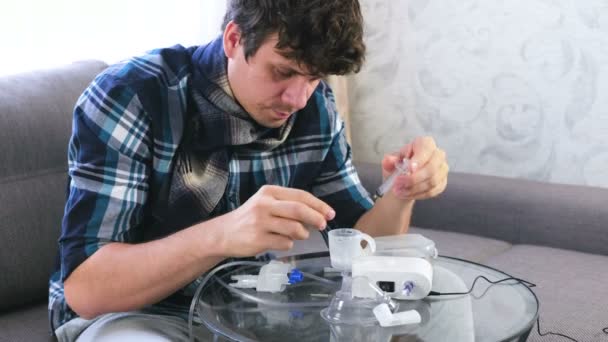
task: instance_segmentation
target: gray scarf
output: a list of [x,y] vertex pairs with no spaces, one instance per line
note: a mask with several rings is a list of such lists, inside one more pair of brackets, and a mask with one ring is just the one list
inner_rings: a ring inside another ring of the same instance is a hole
[[[206,219],[214,210],[225,193],[229,172],[228,167],[231,151],[236,149],[251,152],[272,150],[285,142],[294,124],[295,115],[291,116],[283,126],[275,129],[265,128],[256,123],[231,96],[226,75],[226,61],[220,39],[208,45],[198,54],[199,61],[190,80],[188,106],[191,112],[185,126],[184,135],[176,156],[170,184],[161,197],[165,207],[164,222],[176,228],[182,228]],[[196,51],[192,59],[197,57]],[[171,229],[165,225],[164,229]]]

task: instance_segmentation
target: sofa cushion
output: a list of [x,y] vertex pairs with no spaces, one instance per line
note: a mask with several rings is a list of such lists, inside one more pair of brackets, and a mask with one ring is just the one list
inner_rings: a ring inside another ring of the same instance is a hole
[[[472,234],[506,241],[515,244],[531,244],[575,250],[590,253],[608,255],[608,234],[604,234],[608,219],[608,189],[585,186],[554,184],[533,181],[455,172],[451,172],[446,190],[437,198],[416,202],[411,224],[421,227]],[[376,164],[357,162],[356,167],[364,186],[369,190],[376,189],[381,181],[380,165]]]
[[511,244],[504,241],[481,237],[472,235],[436,230],[413,227],[408,232],[420,234],[434,241],[437,249],[440,255],[455,257],[480,263],[495,255],[500,254],[511,248]]
[[40,71],[0,78],[0,145],[2,149],[0,156],[0,238],[2,244],[0,251],[0,267],[2,274],[0,285],[0,311],[46,298],[48,291],[48,278],[57,253],[57,239],[59,235],[66,190],[67,145],[71,130],[71,115],[75,102],[86,86],[106,66],[103,62],[92,61],[78,63],[48,71]]
[[[536,294],[540,303],[540,322],[541,334],[550,331],[565,334],[579,341],[608,341],[608,335],[602,332],[603,327],[608,327],[608,313],[607,309],[608,289],[606,282],[608,271],[608,257],[604,256],[545,247],[526,245],[517,245],[501,254],[490,257],[484,264],[496,268],[513,276],[527,280],[537,285],[533,290]],[[543,342],[559,338],[555,336],[540,337],[535,328],[527,341],[536,342]]]
[[445,193],[435,199],[417,202],[413,218],[413,224],[425,227],[479,235],[503,240],[515,244],[541,245],[590,253],[608,255],[608,235],[604,232],[608,219],[608,189],[537,182],[521,179],[515,179],[460,173],[450,173],[448,186]]
[[4,313],[0,314],[0,342],[27,341],[54,341],[54,338],[51,337],[48,318],[48,312],[46,304],[41,304],[32,306],[13,311],[9,313]]

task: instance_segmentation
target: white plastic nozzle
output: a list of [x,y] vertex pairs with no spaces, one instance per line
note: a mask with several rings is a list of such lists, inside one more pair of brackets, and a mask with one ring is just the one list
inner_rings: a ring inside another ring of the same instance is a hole
[[259,292],[269,292],[273,293],[277,292],[281,292],[285,289],[286,285],[292,283],[289,281],[300,281],[302,276],[300,271],[295,276],[299,275],[300,277],[294,277],[290,280],[289,273],[294,269],[292,265],[274,260],[272,260],[267,264],[262,266],[258,275],[251,275],[247,274],[243,275],[234,275],[230,278],[237,281],[234,283],[230,283],[229,285],[236,288],[254,288]]
[[257,283],[256,290],[260,292],[282,292],[289,283],[289,279],[288,274],[293,267],[292,265],[274,260],[272,260],[266,265],[262,266],[262,267],[257,278]]
[[377,306],[372,310],[376,318],[382,327],[388,327],[400,325],[413,324],[419,324],[421,321],[421,317],[419,313],[415,310],[411,310],[397,313],[393,314],[389,307],[386,303],[382,303]]
[[258,276],[256,275],[234,275],[230,278],[237,281],[233,283],[228,284],[233,287],[240,288],[254,288],[257,286],[257,282]]

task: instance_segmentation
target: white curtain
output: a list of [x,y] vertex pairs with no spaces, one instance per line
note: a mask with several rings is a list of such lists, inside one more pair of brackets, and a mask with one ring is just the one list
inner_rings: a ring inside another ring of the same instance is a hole
[[342,76],[331,76],[327,78],[327,80],[334,94],[338,111],[341,117],[344,121],[345,125],[347,140],[351,143],[351,132],[350,115],[350,111],[348,95],[348,82],[346,77]]
[[41,68],[45,68],[85,59],[98,59],[111,63],[142,53],[147,50],[179,44],[187,46],[205,43],[221,32],[219,27],[225,11],[225,0],[202,1],[198,0],[179,0],[175,1],[157,0],[115,0],[93,1],[71,0],[9,0],[0,2],[0,74],[6,74]]

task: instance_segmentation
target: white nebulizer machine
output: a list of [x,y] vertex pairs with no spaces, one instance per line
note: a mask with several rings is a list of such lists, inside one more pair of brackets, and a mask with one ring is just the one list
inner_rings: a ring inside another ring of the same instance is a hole
[[[400,235],[380,237],[375,239],[376,251],[371,255],[355,259],[352,263],[352,277],[363,276],[368,278],[391,297],[403,300],[417,300],[425,297],[431,292],[433,275],[432,262],[439,255],[433,241],[419,234],[402,234]],[[353,287],[353,295],[360,297],[369,297],[373,295],[368,287]]]
[[[342,273],[343,280],[342,289],[336,293],[328,308],[322,310],[322,315],[327,321],[337,324],[354,324],[374,320],[384,327],[399,325],[421,323],[421,316],[415,309],[398,313],[398,303],[393,300],[419,300],[425,298],[431,291],[433,279],[432,262],[438,255],[434,242],[419,234],[405,234],[373,238],[354,229],[334,229],[329,234],[329,248],[332,266]],[[361,241],[367,241],[367,248],[361,248]]]
[[[431,290],[432,284],[432,267],[429,261],[421,258],[415,257],[373,256],[358,258],[353,263],[352,274],[352,278],[361,276],[366,277],[388,295],[393,298],[404,300],[416,300],[424,298],[428,295]],[[367,286],[353,286],[352,290],[353,296],[364,298],[373,298],[376,294]]]
[[[342,277],[341,285],[325,277],[301,271],[289,263],[273,260],[268,263],[248,261],[236,261],[219,266],[207,274],[198,286],[193,298],[198,298],[205,285],[218,272],[234,266],[260,267],[259,274],[245,274],[231,275],[232,283],[225,284],[231,292],[255,303],[264,308],[324,307],[319,314],[331,325],[359,325],[366,326],[378,324],[382,327],[388,327],[422,323],[423,317],[429,317],[422,302],[416,302],[427,296],[431,290],[433,279],[432,264],[438,254],[434,242],[418,234],[405,234],[373,238],[355,229],[332,229],[329,233],[329,252],[332,267],[326,270],[332,272],[339,271]],[[277,297],[289,286],[293,286],[302,282],[304,278],[334,288],[339,287],[329,301],[309,301],[289,302],[277,301]],[[191,302],[188,324],[189,330],[192,331],[196,299]],[[402,299],[409,302],[401,302],[402,310],[398,310]],[[367,245],[364,249],[361,244],[364,240]],[[248,289],[255,289],[255,292],[244,292]]]

